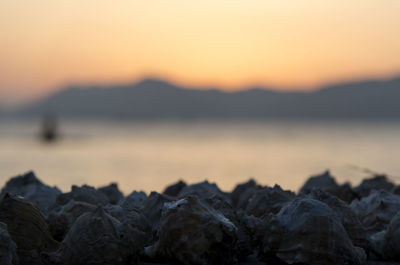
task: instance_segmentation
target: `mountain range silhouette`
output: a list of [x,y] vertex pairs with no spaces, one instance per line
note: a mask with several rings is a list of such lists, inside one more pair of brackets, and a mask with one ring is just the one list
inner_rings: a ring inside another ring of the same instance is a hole
[[177,86],[161,80],[151,79],[146,79],[130,85],[124,85],[93,87],[71,87],[51,95],[20,110],[18,114],[24,116],[34,116],[52,113],[60,116],[82,118],[138,119],[142,120],[153,119],[396,119],[400,118],[400,77],[388,80],[374,80],[345,83],[322,87],[312,92],[281,92],[260,87],[250,88],[235,92],[225,92],[217,89],[205,88],[195,90]]

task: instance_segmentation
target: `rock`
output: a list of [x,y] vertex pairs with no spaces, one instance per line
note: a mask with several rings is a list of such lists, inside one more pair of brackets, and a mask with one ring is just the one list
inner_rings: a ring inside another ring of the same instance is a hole
[[378,232],[369,236],[368,241],[369,239],[370,248],[369,259],[376,261],[376,260],[383,259],[383,251],[385,243],[385,239],[387,231],[385,230]]
[[252,215],[256,217],[262,217],[263,215],[267,215],[271,213],[278,213],[285,203],[292,201],[297,196],[293,192],[289,191],[284,191],[279,185],[275,185],[273,188],[267,187],[268,188],[263,188],[257,191],[250,199],[245,210],[247,214]]
[[356,213],[367,232],[368,236],[386,229],[388,225],[392,219],[400,209],[400,196],[388,192],[383,190],[379,191],[375,190],[367,197],[365,197],[360,200],[355,200],[350,204],[350,208]]
[[354,188],[354,190],[361,198],[370,195],[371,191],[376,190],[382,190],[390,192],[395,186],[392,182],[389,181],[386,175],[377,175],[372,178],[368,179],[364,179],[360,184],[360,185]]
[[71,192],[61,194],[57,196],[56,201],[58,205],[65,205],[71,200],[79,201],[89,203],[95,205],[102,204],[100,205],[105,205],[107,204],[109,200],[107,196],[102,192],[92,187],[85,185],[84,185],[80,187],[73,185],[71,189]]
[[36,176],[34,172],[30,171],[26,173],[25,174],[14,177],[7,181],[5,187],[1,190],[1,195],[4,196],[6,192],[13,194],[20,195],[17,193],[22,193],[24,194],[30,191],[31,187],[34,186],[39,186],[44,185]]
[[26,173],[26,174],[14,177],[10,179],[2,190],[0,196],[3,197],[7,192],[11,194],[21,196],[30,201],[37,203],[40,209],[45,213],[46,213],[54,207],[56,201],[56,197],[62,192],[56,187],[51,187],[44,184],[37,178],[33,171]]
[[[252,179],[250,179],[250,180],[244,183],[237,185],[233,191],[231,193],[231,197],[232,205],[237,208],[245,209],[248,201],[255,191],[256,191],[262,187],[258,186],[256,182]],[[249,191],[249,193],[246,192]]]
[[117,219],[122,223],[126,223],[140,231],[144,233],[148,239],[145,243],[150,243],[152,239],[152,226],[150,222],[146,217],[139,209],[133,208],[129,209],[125,209],[118,205],[110,205],[110,204],[105,207],[106,212],[112,216]]
[[163,194],[173,197],[174,197],[178,196],[179,192],[184,188],[187,186],[186,182],[185,182],[181,180],[176,183],[169,186],[163,191]]
[[237,227],[234,224],[220,213],[200,202],[198,198],[194,196],[189,197],[173,202],[165,204],[160,224],[158,231],[159,239],[156,244],[145,249],[145,253],[152,257],[160,257],[166,260],[174,263],[179,262],[183,264],[232,264],[235,259],[235,251],[234,247]]
[[133,191],[131,194],[121,200],[119,204],[122,208],[128,210],[133,208],[134,209],[140,209],[142,206],[143,202],[147,199],[147,195],[143,191],[137,192],[138,191]]
[[159,224],[162,213],[162,210],[165,203],[174,201],[174,199],[173,198],[166,195],[160,194],[156,192],[151,192],[151,193],[143,202],[141,209],[140,209],[146,217],[150,222],[152,226],[152,229],[155,233]]
[[20,262],[19,261],[16,250],[16,245],[12,240],[7,230],[7,225],[4,223],[0,223],[0,264],[5,265],[16,265]]
[[56,199],[59,194],[61,194],[61,191],[56,188],[54,188],[47,186],[37,186],[29,192],[22,196],[29,201],[37,203],[41,211],[46,214],[53,209],[56,205]]
[[222,192],[215,183],[209,183],[208,181],[204,181],[202,182],[190,185],[185,187],[179,192],[178,197],[180,198],[184,198],[191,195],[194,195],[200,198],[206,199],[216,195],[223,197],[224,197],[228,200],[230,199],[228,195]]
[[333,176],[332,177],[329,170],[326,171],[320,175],[318,175],[310,177],[302,187],[299,193],[303,193],[307,194],[311,192],[314,188],[318,188],[325,191],[328,190],[334,190],[339,186],[336,182]]
[[398,212],[391,221],[389,225],[386,233],[384,233],[384,238],[381,242],[383,243],[383,255],[385,259],[400,262],[400,212]]
[[46,217],[46,221],[48,225],[49,231],[53,238],[58,241],[62,241],[63,240],[65,235],[68,231],[70,227],[70,225],[66,216],[61,214],[58,214],[54,212],[52,212]]
[[238,214],[228,201],[227,201],[225,197],[222,197],[218,195],[214,195],[213,197],[206,199],[200,199],[201,203],[205,204],[223,215],[228,219],[236,226],[237,230],[236,235],[237,239],[235,243],[236,255],[238,259],[244,259],[253,252],[252,243],[251,233],[249,233],[249,227],[247,221],[248,221],[242,214],[239,218],[237,214]]
[[42,262],[40,254],[43,252],[52,251],[58,248],[58,244],[52,237],[50,233],[44,217],[36,205],[20,197],[19,198],[10,194],[6,193],[0,202],[0,222],[6,223],[8,232],[15,243],[16,243],[18,256],[21,264],[42,264]]
[[392,189],[391,193],[392,192],[393,194],[400,195],[400,186],[396,186]]
[[116,219],[105,212],[101,206],[98,206],[95,212],[86,212],[79,217],[69,231],[57,252],[51,253],[47,253],[43,255],[48,264],[56,264],[97,265],[123,265],[128,264],[136,259],[137,253],[144,247],[144,235],[140,232],[128,225],[120,222]]
[[111,183],[110,185],[102,187],[101,187],[97,190],[104,194],[108,198],[108,202],[112,204],[117,204],[123,197],[123,195],[121,191],[119,191],[118,186],[116,183]]
[[262,240],[264,236],[265,228],[265,224],[262,219],[252,216],[247,215],[243,212],[238,212],[236,217],[239,224],[238,226],[244,228],[246,232],[246,233],[250,238],[250,246],[253,250],[254,249],[260,245]]
[[266,225],[265,236],[260,250],[261,258],[268,263],[275,264],[281,262],[292,264],[328,265],[343,264],[363,264],[366,260],[364,251],[360,248],[354,246],[348,236],[346,231],[337,215],[325,204],[316,200],[306,198],[304,199],[297,199],[285,205],[277,215],[271,215],[270,221]]
[[346,182],[338,187],[335,191],[331,191],[331,194],[337,197],[343,201],[349,204],[350,203],[354,200],[360,198],[358,194],[354,191],[350,184],[351,183]]
[[50,213],[47,218],[47,222],[49,225],[49,229],[52,235],[56,240],[61,241],[63,240],[66,234],[75,222],[78,217],[87,212],[94,212],[97,207],[93,205],[85,202],[80,201],[76,201],[72,199],[68,203],[61,207],[59,211]]
[[327,171],[322,174],[310,177],[299,191],[300,194],[307,194],[311,192],[315,187],[337,197],[344,201],[348,203],[357,198],[357,194],[353,191],[349,183],[345,183],[342,185],[337,184],[334,178],[330,173],[330,171]]
[[347,232],[354,245],[365,249],[369,249],[369,243],[365,229],[361,223],[358,217],[355,213],[346,203],[335,196],[331,195],[328,193],[318,189],[314,189],[309,195],[310,198],[321,201],[327,205],[333,210],[340,220]]
[[215,184],[206,181],[191,185],[180,181],[168,187],[162,195],[154,191],[148,196],[143,192],[135,191],[125,197],[118,189],[117,183],[96,189],[87,185],[73,186],[70,192],[61,194],[59,190],[43,184],[32,172],[8,180],[2,191],[3,197],[0,201],[0,264],[20,265],[115,264],[119,265],[150,264],[304,264],[313,265],[348,264],[393,264],[400,261],[400,195],[400,190],[383,175],[364,181],[354,190],[348,183],[339,186],[329,172],[310,178],[303,187],[299,195],[278,186],[266,187],[259,185],[253,180],[240,184],[229,194],[221,191]]
[[251,255],[247,257],[246,258],[246,259],[238,263],[238,265],[265,265],[265,263],[258,260],[257,256],[253,254],[254,255]]

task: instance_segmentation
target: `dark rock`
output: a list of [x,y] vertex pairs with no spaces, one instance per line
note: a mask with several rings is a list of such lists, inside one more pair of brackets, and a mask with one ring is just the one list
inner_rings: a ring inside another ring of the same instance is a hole
[[166,203],[163,212],[162,217],[158,231],[159,239],[153,246],[146,248],[147,255],[154,257],[160,257],[170,261],[176,261],[185,264],[233,264],[235,260],[235,251],[234,247],[236,238],[236,226],[229,220],[220,213],[200,202],[198,198],[194,196],[189,197],[170,203]]
[[382,190],[378,191],[374,190],[368,197],[365,197],[360,200],[354,200],[350,206],[352,210],[356,213],[367,232],[368,236],[386,229],[388,225],[392,219],[400,209],[400,196]]
[[266,225],[265,236],[260,250],[261,258],[268,263],[275,264],[281,262],[292,264],[328,265],[329,264],[363,264],[366,260],[365,253],[361,248],[355,247],[348,236],[346,231],[337,215],[325,204],[319,201],[305,198],[307,199],[297,199],[283,207],[277,215],[271,215],[270,221]]
[[388,227],[387,231],[384,235],[383,241],[383,255],[385,259],[400,262],[400,212],[398,212],[391,221]]
[[311,192],[314,188],[318,188],[322,190],[333,190],[337,188],[338,186],[333,176],[331,176],[330,171],[326,171],[320,175],[313,176],[309,178],[300,190],[300,193],[304,193],[307,194]]
[[142,232],[146,235],[147,239],[146,243],[150,243],[152,239],[152,226],[150,222],[146,217],[139,209],[135,208],[125,209],[118,205],[106,205],[105,208],[106,212],[123,223],[129,224],[132,227]]
[[321,175],[313,176],[307,180],[299,192],[301,194],[307,194],[311,192],[315,187],[337,197],[346,202],[349,203],[358,197],[357,193],[353,191],[349,183],[345,183],[342,185],[337,184],[334,178],[328,170]]
[[139,231],[126,224],[120,222],[116,219],[105,212],[100,205],[95,212],[88,212],[81,215],[76,221],[69,231],[57,252],[51,253],[47,253],[43,255],[48,264],[57,264],[96,265],[124,265],[133,262],[137,259],[137,253],[144,247],[144,235]]
[[279,185],[275,185],[273,188],[267,187],[268,188],[263,188],[257,191],[250,199],[245,210],[247,214],[252,215],[258,217],[262,217],[263,215],[267,215],[271,213],[278,213],[285,203],[289,202],[295,199],[296,195],[292,192],[283,190]]
[[206,199],[212,197],[216,195],[223,197],[224,197],[228,200],[230,199],[228,195],[222,192],[215,183],[209,183],[208,181],[204,181],[202,182],[186,186],[179,192],[178,197],[180,198],[184,198],[188,196],[194,195],[198,197],[199,198]]
[[131,194],[121,200],[119,204],[122,208],[127,210],[132,209],[140,209],[142,206],[143,202],[147,199],[147,195],[143,191],[137,192],[138,191],[133,191]]
[[326,204],[333,210],[340,220],[350,238],[355,245],[364,249],[369,249],[369,242],[367,238],[367,234],[364,227],[361,223],[357,215],[346,203],[335,196],[331,195],[328,193],[318,189],[314,189],[310,194],[309,197],[313,199],[318,200]]
[[95,205],[102,204],[100,205],[105,205],[107,204],[109,200],[107,196],[102,192],[99,191],[92,187],[85,185],[84,185],[80,187],[73,185],[71,189],[71,192],[65,193],[58,195],[56,200],[57,204],[61,205],[65,205],[66,204],[71,200],[79,201],[89,203]]
[[42,262],[40,254],[43,252],[52,251],[58,248],[58,244],[52,237],[50,233],[44,216],[36,205],[19,197],[19,198],[6,193],[0,202],[0,222],[6,223],[8,232],[17,246],[17,253],[21,264],[42,264]]
[[391,192],[390,191],[396,186],[391,182],[389,181],[386,175],[377,175],[372,178],[366,179],[365,179],[361,182],[359,186],[355,187],[354,190],[361,198],[370,195],[371,191],[376,190],[382,190]]
[[244,210],[247,205],[247,202],[250,198],[252,196],[248,196],[246,192],[251,191],[252,192],[248,194],[250,195],[254,191],[258,190],[258,188],[262,188],[252,179],[250,179],[250,180],[244,183],[237,185],[233,191],[232,190],[231,197],[232,205],[237,208],[239,208],[239,204]]
[[16,250],[17,246],[16,245],[12,240],[7,230],[7,225],[4,223],[0,223],[0,264],[5,265],[16,265],[20,262],[19,261]]
[[2,190],[0,196],[3,197],[7,192],[11,194],[21,196],[30,201],[37,203],[40,209],[45,213],[49,212],[54,206],[56,201],[56,197],[62,192],[56,187],[51,187],[44,184],[35,176],[34,172],[31,171],[26,174],[14,177],[10,179]]
[[118,186],[116,183],[111,183],[110,185],[102,187],[101,187],[97,190],[104,194],[108,198],[108,202],[112,204],[117,204],[123,197],[123,195],[121,191],[119,191]]
[[25,174],[14,177],[13,177],[9,180],[7,182],[4,188],[2,189],[1,194],[3,197],[6,192],[8,192],[12,194],[21,193],[25,193],[29,191],[31,186],[45,185],[38,179],[33,171],[30,171],[26,173]]
[[87,212],[94,212],[97,207],[93,205],[85,202],[80,201],[76,201],[72,199],[68,203],[61,207],[59,211],[56,212],[54,211],[49,214],[47,218],[47,222],[49,226],[50,231],[52,235],[56,240],[61,241],[63,240],[66,234],[75,222],[78,217]]
[[162,213],[162,210],[165,203],[175,201],[172,197],[155,192],[151,192],[151,194],[143,201],[142,208],[140,209],[152,225],[152,229],[155,233],[159,224]]
[[58,241],[62,241],[63,240],[65,235],[68,231],[70,227],[67,217],[64,215],[53,212],[52,212],[50,213],[49,213],[46,219],[49,229],[49,231],[53,238]]
[[383,260],[384,252],[385,239],[387,231],[385,230],[378,232],[373,234],[368,237],[369,243],[370,244],[369,259],[375,261],[379,260]]
[[188,185],[183,181],[181,180],[176,183],[169,186],[163,191],[163,194],[173,197],[179,196],[178,195],[182,189],[186,187]]
[[228,219],[237,227],[237,231],[236,235],[237,239],[235,245],[236,252],[236,256],[240,259],[244,259],[253,252],[252,243],[251,233],[249,233],[249,228],[246,222],[245,218],[239,219],[237,212],[226,199],[226,197],[222,197],[218,195],[214,195],[213,197],[206,199],[200,199],[201,203],[205,204],[218,212],[222,214]]
[[[354,200],[359,198],[359,196],[354,190],[351,186],[350,183],[346,182],[338,187],[335,191],[332,191],[329,193],[337,197],[348,204],[352,202]],[[329,192],[329,191],[330,190],[326,191]]]

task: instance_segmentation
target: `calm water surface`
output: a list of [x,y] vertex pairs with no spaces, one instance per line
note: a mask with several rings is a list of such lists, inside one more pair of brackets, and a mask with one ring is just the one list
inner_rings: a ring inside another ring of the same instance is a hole
[[390,122],[222,122],[96,122],[70,121],[62,123],[60,127],[63,137],[57,144],[44,144],[38,140],[39,122],[3,121],[0,125],[0,182],[2,186],[9,177],[32,170],[47,184],[55,185],[67,192],[72,184],[80,185],[86,183],[97,187],[112,182],[117,182],[124,193],[128,193],[135,189],[148,192],[152,190],[160,191],[167,185],[181,179],[191,183],[207,179],[218,184],[223,190],[230,190],[234,185],[251,177],[265,185],[279,184],[285,188],[297,190],[310,175],[330,169],[340,182],[349,181],[356,184],[367,175],[359,170],[355,170],[351,165],[368,168],[378,172],[386,172],[394,176],[400,176],[400,123]]

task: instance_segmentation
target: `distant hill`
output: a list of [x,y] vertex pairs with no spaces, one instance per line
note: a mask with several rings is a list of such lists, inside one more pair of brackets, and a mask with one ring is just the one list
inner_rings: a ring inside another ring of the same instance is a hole
[[163,81],[149,79],[130,85],[99,87],[81,87],[69,88],[50,96],[23,109],[20,114],[25,116],[40,115],[47,113],[54,113],[59,116],[89,118],[144,119],[265,119],[329,118],[346,119],[395,119],[400,118],[400,78],[390,80],[355,82],[322,87],[314,92],[278,92],[262,88],[251,88],[237,92],[225,92],[215,89],[200,89],[196,90],[179,87]]

